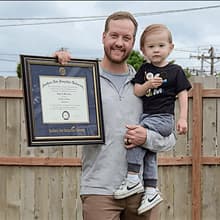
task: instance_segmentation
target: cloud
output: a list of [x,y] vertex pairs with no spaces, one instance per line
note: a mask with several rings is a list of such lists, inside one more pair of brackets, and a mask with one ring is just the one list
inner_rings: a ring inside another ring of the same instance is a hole
[[[1,40],[0,49],[1,53],[23,54],[32,54],[50,56],[53,52],[61,47],[68,47],[74,57],[97,58],[101,58],[103,54],[101,38],[104,27],[104,20],[97,21],[42,25],[0,28],[0,42]],[[0,18],[27,17],[61,17],[106,16],[115,11],[124,10],[134,13],[144,12],[144,13],[191,8],[195,8],[214,5],[220,5],[218,1],[35,1],[34,1],[0,1]],[[187,12],[179,12],[137,17],[139,25],[135,49],[139,49],[139,41],[140,35],[146,26],[152,23],[164,23],[172,30],[175,45],[177,49],[196,50],[202,46],[216,45],[220,47],[220,31],[218,22],[220,17],[220,8],[211,9]],[[15,70],[17,62],[19,62],[19,58],[17,55],[15,63],[1,61],[4,56],[0,54],[0,70]],[[171,55],[185,58],[189,58],[190,53],[183,53],[177,52]],[[15,21],[0,21],[0,25],[15,23]],[[183,65],[187,65],[186,59]],[[178,62],[183,63],[179,58]],[[28,21],[32,23],[37,21]],[[16,74],[11,72],[8,74]],[[216,52],[219,49],[216,47]]]

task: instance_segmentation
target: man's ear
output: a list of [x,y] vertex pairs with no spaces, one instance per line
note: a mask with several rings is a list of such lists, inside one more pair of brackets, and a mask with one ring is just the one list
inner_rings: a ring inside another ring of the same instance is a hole
[[102,37],[102,43],[104,43],[104,40],[106,36],[106,34],[107,33],[103,32]]

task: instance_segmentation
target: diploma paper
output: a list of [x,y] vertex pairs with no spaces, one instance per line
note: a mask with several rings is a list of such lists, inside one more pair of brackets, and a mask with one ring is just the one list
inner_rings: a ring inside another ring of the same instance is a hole
[[46,76],[39,76],[40,83],[40,87],[43,123],[89,123],[89,114],[87,94],[86,81],[85,77],[62,77],[56,76],[58,77]]

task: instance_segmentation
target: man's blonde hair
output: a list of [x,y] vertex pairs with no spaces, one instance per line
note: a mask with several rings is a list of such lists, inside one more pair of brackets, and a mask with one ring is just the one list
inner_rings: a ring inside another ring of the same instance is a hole
[[167,27],[168,26],[166,26],[162,24],[153,24],[148,26],[147,26],[143,32],[140,39],[140,49],[142,50],[144,48],[144,44],[145,38],[148,34],[150,34],[160,31],[166,31],[168,34],[168,39],[169,43],[172,43],[172,35],[170,31]]

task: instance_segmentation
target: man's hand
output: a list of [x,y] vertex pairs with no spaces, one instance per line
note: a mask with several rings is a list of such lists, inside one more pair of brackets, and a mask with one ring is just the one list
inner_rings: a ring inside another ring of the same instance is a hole
[[126,126],[127,130],[126,133],[124,137],[125,146],[126,148],[130,148],[141,145],[145,143],[147,138],[147,132],[145,128],[139,125],[128,125]]
[[70,62],[71,57],[71,54],[66,50],[61,50],[57,51],[52,55],[57,58],[59,63],[63,65],[65,65],[69,60]]

